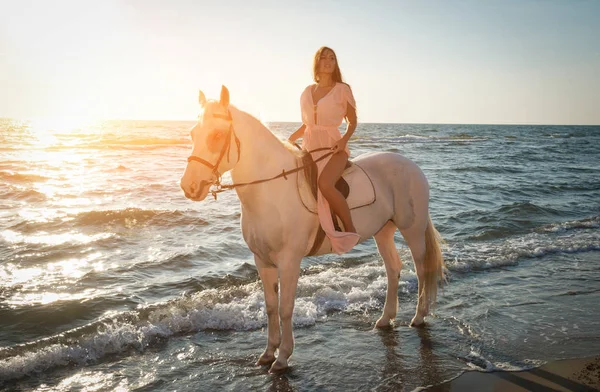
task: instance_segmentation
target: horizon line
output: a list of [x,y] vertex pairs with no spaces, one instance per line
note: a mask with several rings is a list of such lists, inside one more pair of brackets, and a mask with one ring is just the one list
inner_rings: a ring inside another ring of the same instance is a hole
[[[553,124],[549,123],[520,123],[516,122],[496,123],[475,123],[465,122],[461,123],[457,122],[387,122],[368,121],[360,122],[359,120],[358,125],[363,124],[383,124],[406,125],[491,125],[514,126],[524,125],[529,126],[588,126],[595,127],[600,126],[600,123],[596,124],[588,123],[571,124],[563,123],[557,123]],[[130,121],[159,122],[196,122],[196,120],[190,119],[163,119],[117,118],[110,119],[95,119],[88,121],[91,123],[118,121]],[[0,120],[34,121],[40,120],[38,118],[23,118],[0,116]],[[299,124],[302,122],[296,121],[287,121],[271,120],[267,121],[258,119],[262,122],[267,124],[274,123]]]

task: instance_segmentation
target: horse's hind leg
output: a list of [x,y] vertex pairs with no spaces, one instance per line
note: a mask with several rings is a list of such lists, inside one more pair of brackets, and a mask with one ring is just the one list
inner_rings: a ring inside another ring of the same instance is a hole
[[411,252],[415,267],[418,279],[418,299],[415,316],[413,318],[410,325],[414,327],[423,324],[424,318],[429,313],[429,300],[424,291],[425,285],[425,255],[426,251],[425,230],[419,227],[413,227],[406,230],[402,230],[401,232]]
[[398,285],[402,263],[397,251],[394,240],[394,234],[397,228],[392,221],[388,221],[384,227],[374,236],[379,251],[384,261],[388,281],[386,299],[382,316],[377,321],[375,326],[378,328],[388,327],[392,323],[396,316],[398,301]]

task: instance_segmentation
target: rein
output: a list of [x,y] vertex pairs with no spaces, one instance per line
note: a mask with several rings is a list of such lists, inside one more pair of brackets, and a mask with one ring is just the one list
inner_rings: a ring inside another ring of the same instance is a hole
[[[214,184],[217,188],[213,190],[210,190],[210,192],[216,200],[217,198],[217,194],[237,187],[263,183],[266,182],[277,179],[282,177],[287,180],[287,175],[295,173],[303,170],[310,165],[303,165],[294,169],[288,170],[282,170],[282,173],[279,174],[270,178],[252,181],[252,182],[243,183],[227,184],[221,184],[220,179],[216,182]],[[313,161],[313,163],[319,162],[324,159],[333,154],[333,150]],[[308,151],[309,154],[324,150],[332,150],[328,147],[323,148],[319,148],[314,150]]]
[[[294,169],[288,170],[283,169],[281,173],[270,178],[257,180],[251,182],[243,183],[221,184],[222,174],[217,170],[226,152],[227,154],[227,162],[229,162],[229,154],[231,147],[231,136],[234,136],[237,148],[239,162],[241,150],[240,142],[234,131],[231,113],[226,114],[228,115],[214,114],[214,117],[225,119],[231,122],[225,144],[222,149],[219,157],[215,165],[199,157],[192,155],[187,158],[187,162],[196,161],[206,166],[211,169],[217,180],[212,184],[215,188],[208,191],[213,195],[215,201],[217,198],[217,194],[232,189],[239,187],[262,183],[274,180],[282,177],[287,180],[287,175],[295,173],[303,170],[309,166],[305,164]],[[316,163],[332,155],[335,152],[330,151],[312,162]],[[324,147],[308,151],[308,154],[326,150],[332,150],[328,147]],[[297,148],[301,149],[295,142],[294,144]]]

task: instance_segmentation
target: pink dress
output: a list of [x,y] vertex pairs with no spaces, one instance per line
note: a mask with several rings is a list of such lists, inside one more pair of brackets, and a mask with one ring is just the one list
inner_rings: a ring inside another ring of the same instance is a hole
[[[309,151],[320,148],[333,146],[342,136],[338,128],[346,115],[348,103],[356,109],[356,105],[353,95],[349,86],[343,83],[337,83],[330,92],[317,102],[313,102],[312,92],[316,85],[309,85],[301,95],[301,105],[302,121],[306,126],[303,138],[302,147]],[[318,215],[321,226],[330,240],[333,251],[338,254],[346,253],[358,243],[360,237],[357,233],[341,232],[335,230],[328,201],[324,198],[319,189],[317,199]],[[317,162],[319,176],[329,160],[327,158]],[[313,160],[317,159],[329,151],[324,150],[312,154]],[[347,145],[345,152],[350,155]]]

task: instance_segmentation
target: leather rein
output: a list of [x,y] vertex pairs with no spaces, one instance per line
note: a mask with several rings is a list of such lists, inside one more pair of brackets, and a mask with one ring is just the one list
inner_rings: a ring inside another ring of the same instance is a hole
[[[277,179],[282,177],[287,180],[287,175],[298,172],[312,165],[312,163],[303,165],[290,170],[283,169],[281,173],[272,177],[244,183],[221,184],[222,174],[217,170],[226,153],[227,155],[227,162],[230,162],[231,139],[233,135],[236,144],[238,156],[237,161],[239,162],[241,151],[241,147],[239,139],[235,133],[230,111],[227,115],[219,114],[214,114],[213,117],[224,119],[230,121],[230,125],[225,143],[220,153],[218,160],[214,165],[202,158],[192,155],[187,158],[187,163],[194,161],[198,162],[206,166],[212,170],[212,174],[216,177],[216,181],[212,185],[216,187],[208,191],[213,195],[215,201],[217,198],[217,194],[238,187],[262,183]],[[308,151],[309,154],[326,150],[330,151],[312,162],[315,163],[328,157],[334,153],[329,146]],[[295,142],[294,144],[297,148],[301,149]]]

